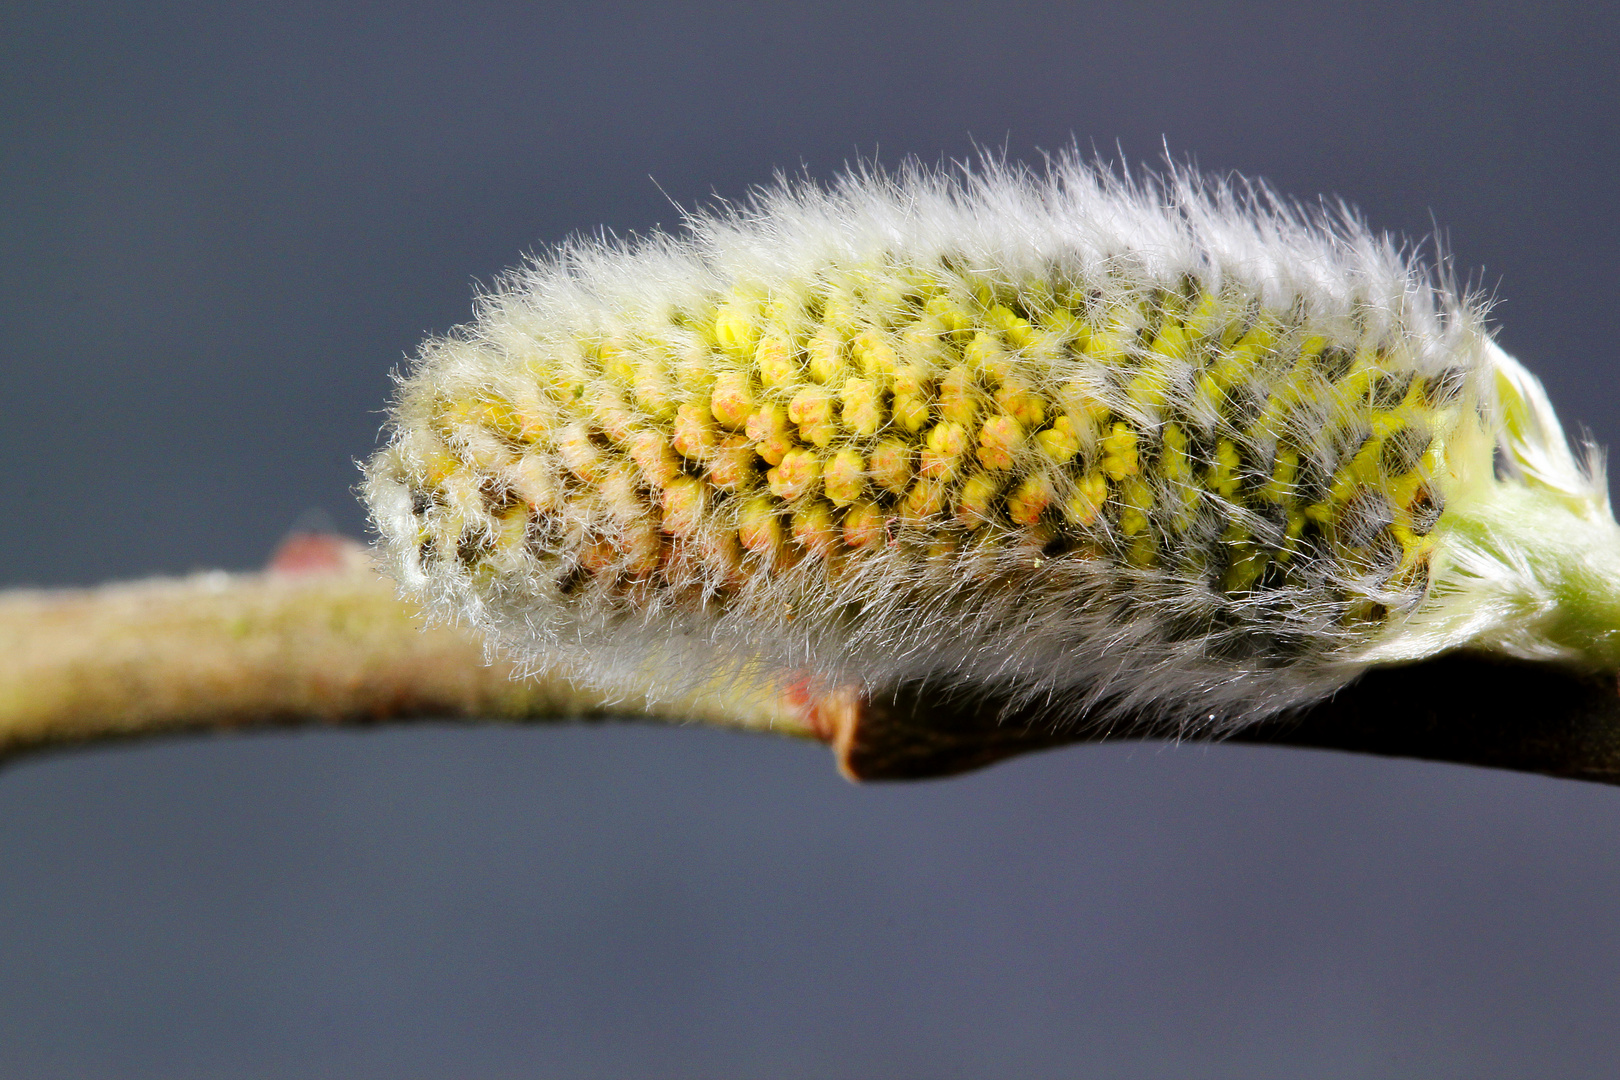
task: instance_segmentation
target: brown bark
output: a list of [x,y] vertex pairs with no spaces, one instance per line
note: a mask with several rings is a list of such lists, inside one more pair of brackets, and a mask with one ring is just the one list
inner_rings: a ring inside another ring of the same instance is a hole
[[[1620,696],[1613,677],[1584,676],[1553,667],[1456,654],[1406,666],[1375,670],[1330,699],[1298,714],[1243,729],[1228,739],[1233,742],[1295,746],[1459,763],[1620,784]],[[1079,718],[1033,710],[1001,716],[998,709],[906,689],[892,698],[883,697],[846,718],[833,743],[842,769],[851,777],[866,780],[937,776],[974,769],[1013,755],[1073,743],[1141,738],[1128,723],[1101,730]]]

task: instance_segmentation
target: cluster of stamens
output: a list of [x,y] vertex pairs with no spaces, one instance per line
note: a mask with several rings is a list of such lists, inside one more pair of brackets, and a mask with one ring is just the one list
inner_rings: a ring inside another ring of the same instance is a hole
[[498,347],[478,340],[440,343],[471,358],[441,360],[441,377],[409,389],[401,415],[420,418],[389,448],[383,471],[411,492],[422,564],[456,563],[474,576],[517,570],[566,593],[587,583],[631,601],[721,602],[746,577],[814,565],[833,578],[877,553],[967,567],[982,550],[1025,549],[1033,559],[1095,559],[1197,579],[1236,599],[1291,585],[1331,591],[1349,621],[1377,622],[1423,596],[1442,494],[1446,437],[1460,409],[1461,373],[1420,374],[1398,335],[1379,337],[1344,321],[1314,325],[1308,314],[1268,309],[1247,295],[1208,290],[1191,277],[1172,288],[1136,289],[1071,281],[991,282],[944,266],[826,270],[797,289],[735,287],[694,308],[596,326],[534,356],[478,360]]

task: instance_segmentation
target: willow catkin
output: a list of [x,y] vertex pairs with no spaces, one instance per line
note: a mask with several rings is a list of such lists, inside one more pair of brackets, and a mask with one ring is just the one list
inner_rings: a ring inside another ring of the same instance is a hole
[[1615,667],[1620,542],[1599,470],[1576,462],[1537,382],[1489,340],[1481,304],[1348,213],[1306,212],[1254,186],[1232,186],[1184,170],[1133,180],[1067,156],[1040,175],[991,163],[953,175],[916,167],[846,176],[830,188],[781,182],[742,207],[690,217],[680,235],[572,243],[513,272],[480,303],[476,321],[426,345],[398,392],[388,445],[368,464],[366,490],[386,559],[401,582],[439,614],[478,626],[500,652],[607,689],[666,697],[737,677],[857,684],[871,692],[918,680],[1015,703],[1043,696],[1067,714],[1225,728],[1322,697],[1372,665],[1466,646]]

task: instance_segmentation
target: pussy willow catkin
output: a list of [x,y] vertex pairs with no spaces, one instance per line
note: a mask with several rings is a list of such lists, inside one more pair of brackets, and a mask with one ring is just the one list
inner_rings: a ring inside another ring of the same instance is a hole
[[666,696],[739,676],[884,688],[916,680],[1013,703],[1041,697],[1071,715],[1223,728],[1330,694],[1369,666],[1464,647],[1612,668],[1620,665],[1620,539],[1595,455],[1573,456],[1538,382],[1490,341],[1481,303],[1346,212],[1304,211],[1266,192],[1185,172],[1131,180],[1068,156],[1039,174],[992,164],[952,175],[919,167],[846,176],[829,189],[782,182],[745,205],[691,217],[678,235],[571,243],[515,271],[479,303],[476,321],[428,344],[399,388],[388,445],[368,465],[366,491],[390,569],[438,615],[468,621],[518,660],[620,691]]

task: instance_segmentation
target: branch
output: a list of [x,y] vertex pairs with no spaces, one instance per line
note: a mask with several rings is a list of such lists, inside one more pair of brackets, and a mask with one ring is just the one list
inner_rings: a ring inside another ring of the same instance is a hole
[[118,738],[224,729],[311,724],[352,725],[425,718],[535,722],[617,717],[711,724],[808,736],[810,710],[804,705],[736,691],[637,709],[575,687],[561,677],[514,681],[510,664],[486,664],[481,642],[458,628],[425,625],[396,597],[393,583],[374,572],[364,548],[351,541],[305,537],[280,553],[267,572],[254,574],[205,573],[182,579],[158,579],[83,590],[0,594],[0,759],[25,751]]
[[[1620,785],[1620,694],[1613,679],[1583,677],[1554,667],[1463,655],[1454,655],[1407,666],[1376,669],[1333,698],[1290,717],[1245,728],[1227,739],[1234,742],[1315,748],[1466,764]],[[912,690],[864,704],[847,732],[839,731],[834,741],[845,773],[860,780],[921,778],[971,770],[1014,755],[1074,743],[1139,739],[1141,731],[1127,725],[1104,730],[1073,723],[1054,726],[1051,715],[1036,711],[1001,717],[999,710],[937,699]],[[1206,741],[1196,733],[1186,741]]]
[[[521,722],[615,719],[700,723],[824,740],[832,746],[840,769],[852,779],[915,779],[963,772],[1015,755],[1065,744],[1144,737],[1130,726],[1105,729],[1038,710],[1006,714],[995,703],[946,698],[914,686],[866,700],[853,692],[773,694],[738,685],[656,706],[609,700],[555,676],[518,681],[504,662],[485,665],[481,643],[461,629],[424,626],[374,571],[360,545],[327,537],[294,538],[264,574],[212,573],[81,590],[0,594],[0,760],[29,751],[151,735],[307,724],[358,725],[423,718]],[[1296,716],[1245,729],[1233,741],[1321,748],[1472,764],[1620,784],[1620,693],[1612,679],[1586,678],[1549,667],[1454,656],[1411,666],[1377,670],[1334,698]]]

